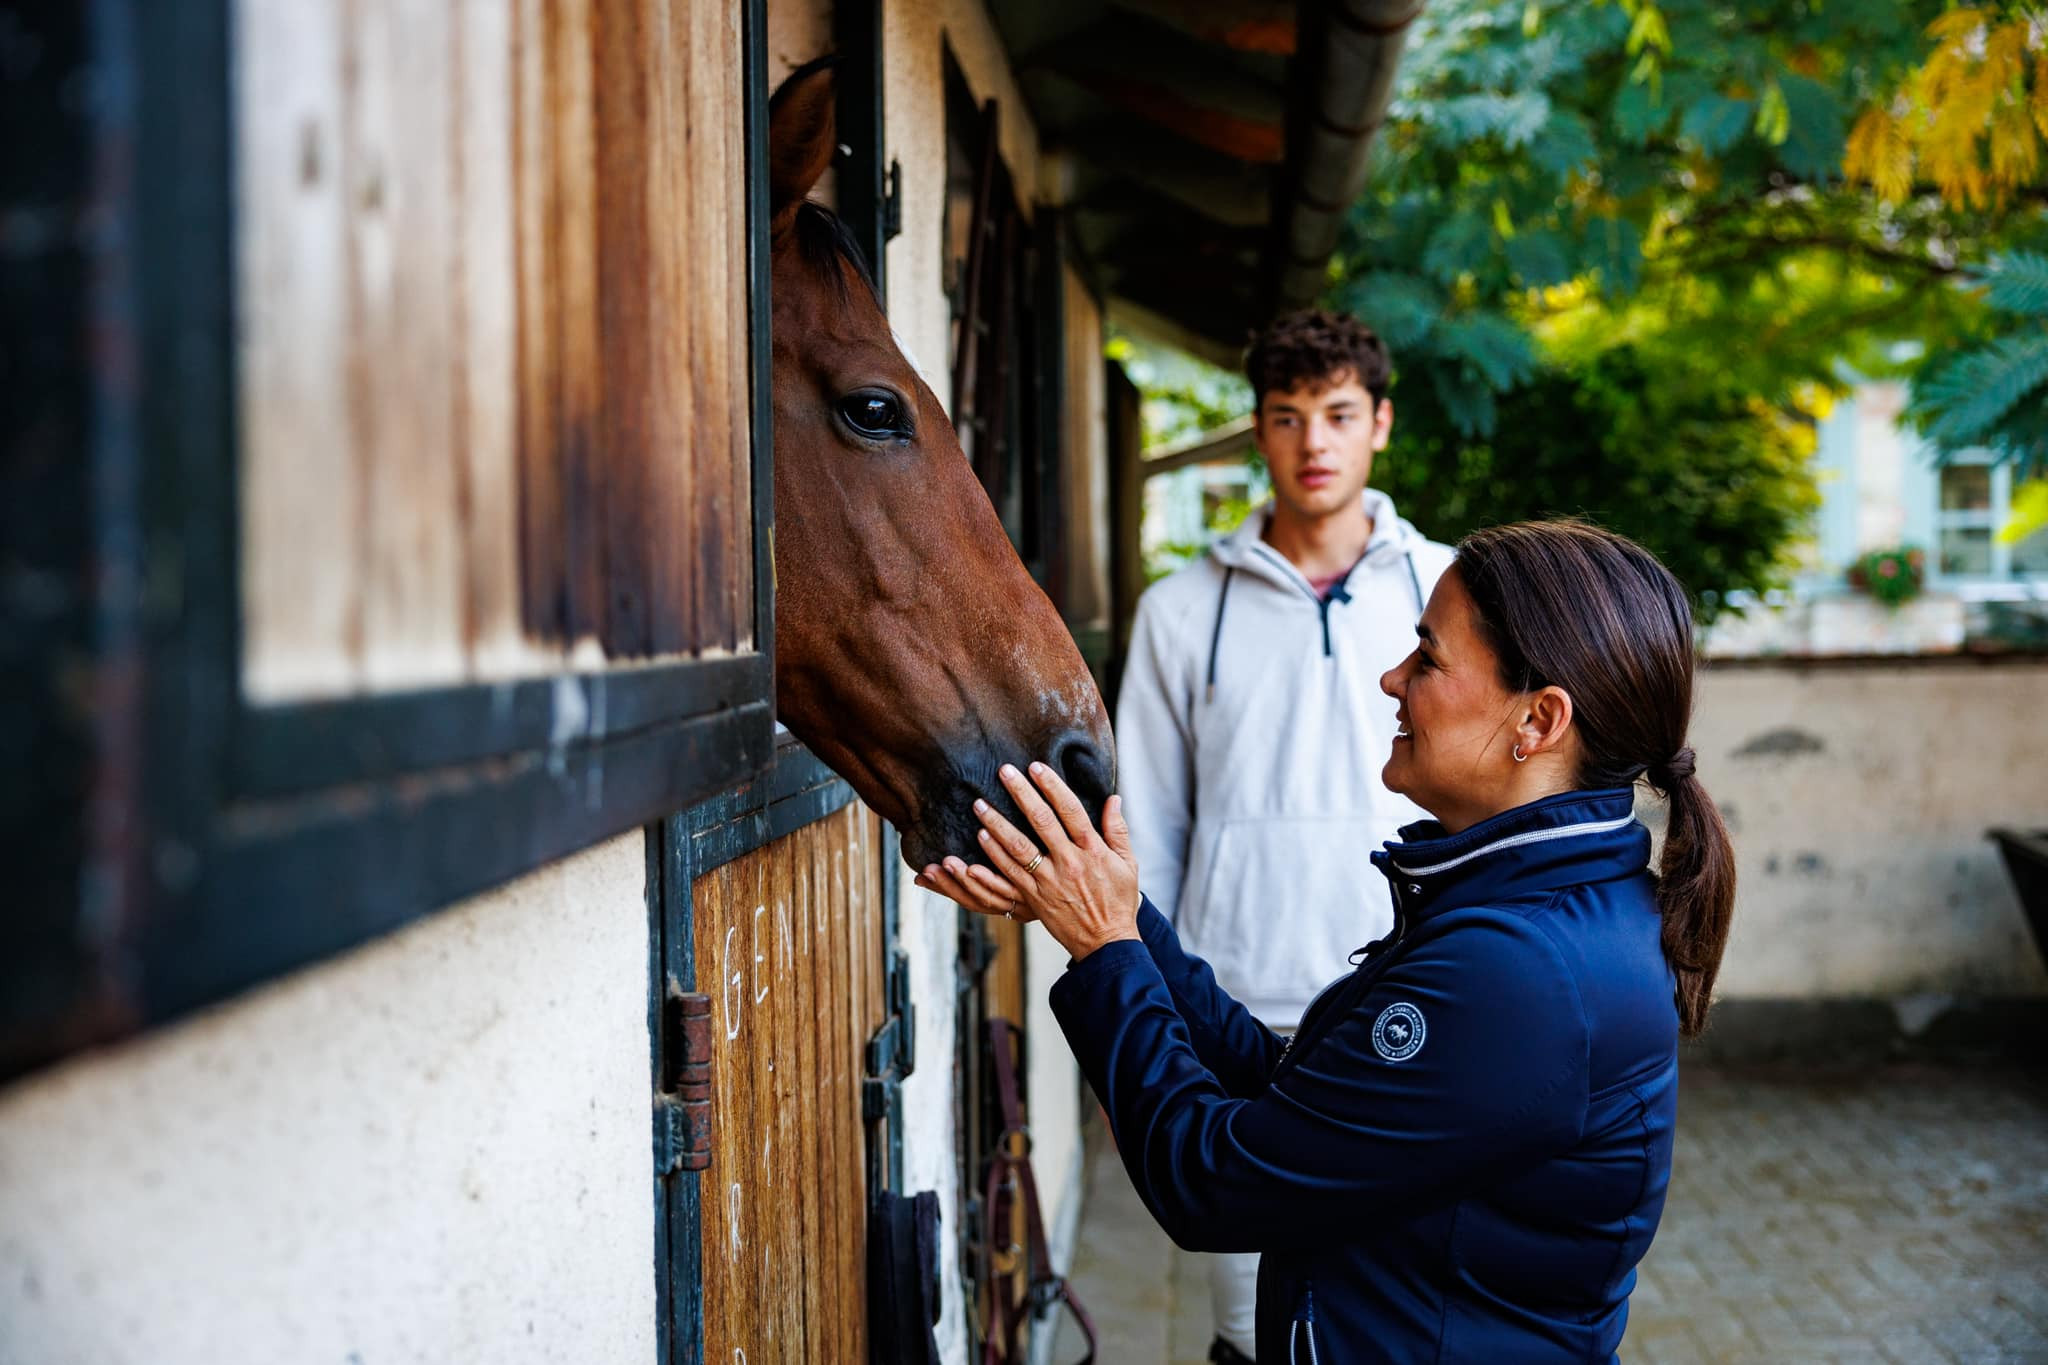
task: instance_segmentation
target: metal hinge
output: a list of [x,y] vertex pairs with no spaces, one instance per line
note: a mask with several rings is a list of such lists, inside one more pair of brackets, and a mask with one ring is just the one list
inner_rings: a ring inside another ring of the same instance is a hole
[[861,1095],[863,1120],[867,1125],[883,1124],[879,1139],[871,1132],[867,1156],[867,1175],[869,1190],[901,1190],[903,1183],[903,1081],[915,1068],[915,1010],[912,1004],[908,955],[900,948],[892,948],[885,962],[883,989],[887,1016],[868,1041]]
[[968,1195],[963,1201],[961,1209],[962,1233],[960,1252],[963,1286],[969,1302],[978,1297],[980,1287],[980,1259],[979,1251],[984,1233],[984,1209],[982,1196],[978,1191]]
[[712,1033],[709,996],[671,990],[664,999],[662,1017],[662,1072],[660,1088],[655,1098],[655,1154],[657,1171],[664,1175],[679,1171],[706,1170],[711,1160],[711,1083]]
[[982,922],[979,916],[970,916],[959,933],[959,958],[958,969],[962,976],[964,987],[972,985],[985,971],[999,951],[993,935]]
[[891,952],[884,982],[885,1005],[890,1013],[868,1041],[865,1060],[866,1078],[863,1088],[863,1115],[870,1123],[885,1116],[896,1087],[915,1070],[915,1010],[910,998],[910,977],[907,954],[899,948]]
[[888,188],[882,206],[882,230],[884,243],[900,235],[902,231],[902,168],[899,160],[892,158],[889,169],[887,183]]

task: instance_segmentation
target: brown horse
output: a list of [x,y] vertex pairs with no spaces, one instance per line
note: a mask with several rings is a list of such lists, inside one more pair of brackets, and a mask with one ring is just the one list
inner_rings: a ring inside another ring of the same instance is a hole
[[769,134],[772,294],[777,700],[781,720],[901,832],[904,859],[918,869],[950,853],[978,860],[972,800],[984,796],[1022,826],[995,775],[999,765],[1041,759],[1055,766],[1098,818],[1114,782],[1110,728],[1099,694],[1057,611],[1026,572],[965,457],[942,405],[897,346],[858,251],[831,213],[805,199],[834,150],[834,80],[829,67],[815,63],[789,76],[771,100]]

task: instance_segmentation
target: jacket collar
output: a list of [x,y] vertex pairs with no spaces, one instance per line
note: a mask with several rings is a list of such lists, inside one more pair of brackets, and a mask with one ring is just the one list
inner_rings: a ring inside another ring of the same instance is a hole
[[[1256,573],[1285,586],[1295,587],[1314,596],[1305,579],[1286,558],[1263,541],[1263,531],[1274,507],[1270,498],[1250,511],[1238,528],[1212,542],[1209,552],[1225,567]],[[1380,563],[1401,556],[1426,539],[1413,525],[1400,518],[1389,495],[1369,486],[1363,491],[1362,501],[1374,527],[1361,563]]]
[[1395,900],[1405,917],[1413,918],[1509,896],[1545,892],[1580,883],[1618,879],[1644,871],[1649,861],[1650,835],[1633,815],[1633,789],[1618,788],[1558,794],[1506,811],[1454,835],[1446,835],[1433,819],[1406,826],[1370,859],[1392,883]]

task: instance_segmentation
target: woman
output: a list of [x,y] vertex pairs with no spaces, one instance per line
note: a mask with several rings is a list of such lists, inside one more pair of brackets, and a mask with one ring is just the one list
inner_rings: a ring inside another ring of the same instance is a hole
[[[1694,667],[1690,608],[1681,585],[1640,546],[1584,524],[1564,522],[1504,526],[1467,537],[1417,625],[1418,649],[1381,682],[1399,704],[1399,728],[1383,779],[1434,815],[1370,858],[1393,884],[1396,926],[1316,1001],[1290,1041],[1268,1032],[1223,992],[1140,893],[1118,802],[1097,836],[1074,797],[1042,763],[1003,779],[1043,846],[982,808],[984,867],[949,858],[917,879],[975,910],[1039,920],[1074,958],[1051,994],[1054,1011],[1110,1119],[1135,1188],[1173,1239],[1189,1249],[1262,1251],[1257,1352],[1261,1361],[1610,1361],[1623,1335],[1629,1292],[1662,1210],[1671,1161],[1678,1037],[1701,1029],[1733,906],[1734,867],[1724,828],[1685,747]],[[1632,786],[1641,777],[1670,802],[1660,874],[1649,872],[1650,835],[1632,816]],[[1285,932],[1287,887],[1272,887],[1274,932]]]

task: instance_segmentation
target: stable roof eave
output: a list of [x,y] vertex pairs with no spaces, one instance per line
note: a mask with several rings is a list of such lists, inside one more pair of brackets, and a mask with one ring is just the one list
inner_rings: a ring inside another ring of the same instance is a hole
[[1272,249],[1275,262],[1272,313],[1304,306],[1321,295],[1346,212],[1364,187],[1372,144],[1385,119],[1409,28],[1422,12],[1424,0],[1333,0],[1319,9],[1320,27],[1312,49],[1318,58],[1308,94],[1290,115],[1290,142],[1294,170],[1288,179]]

